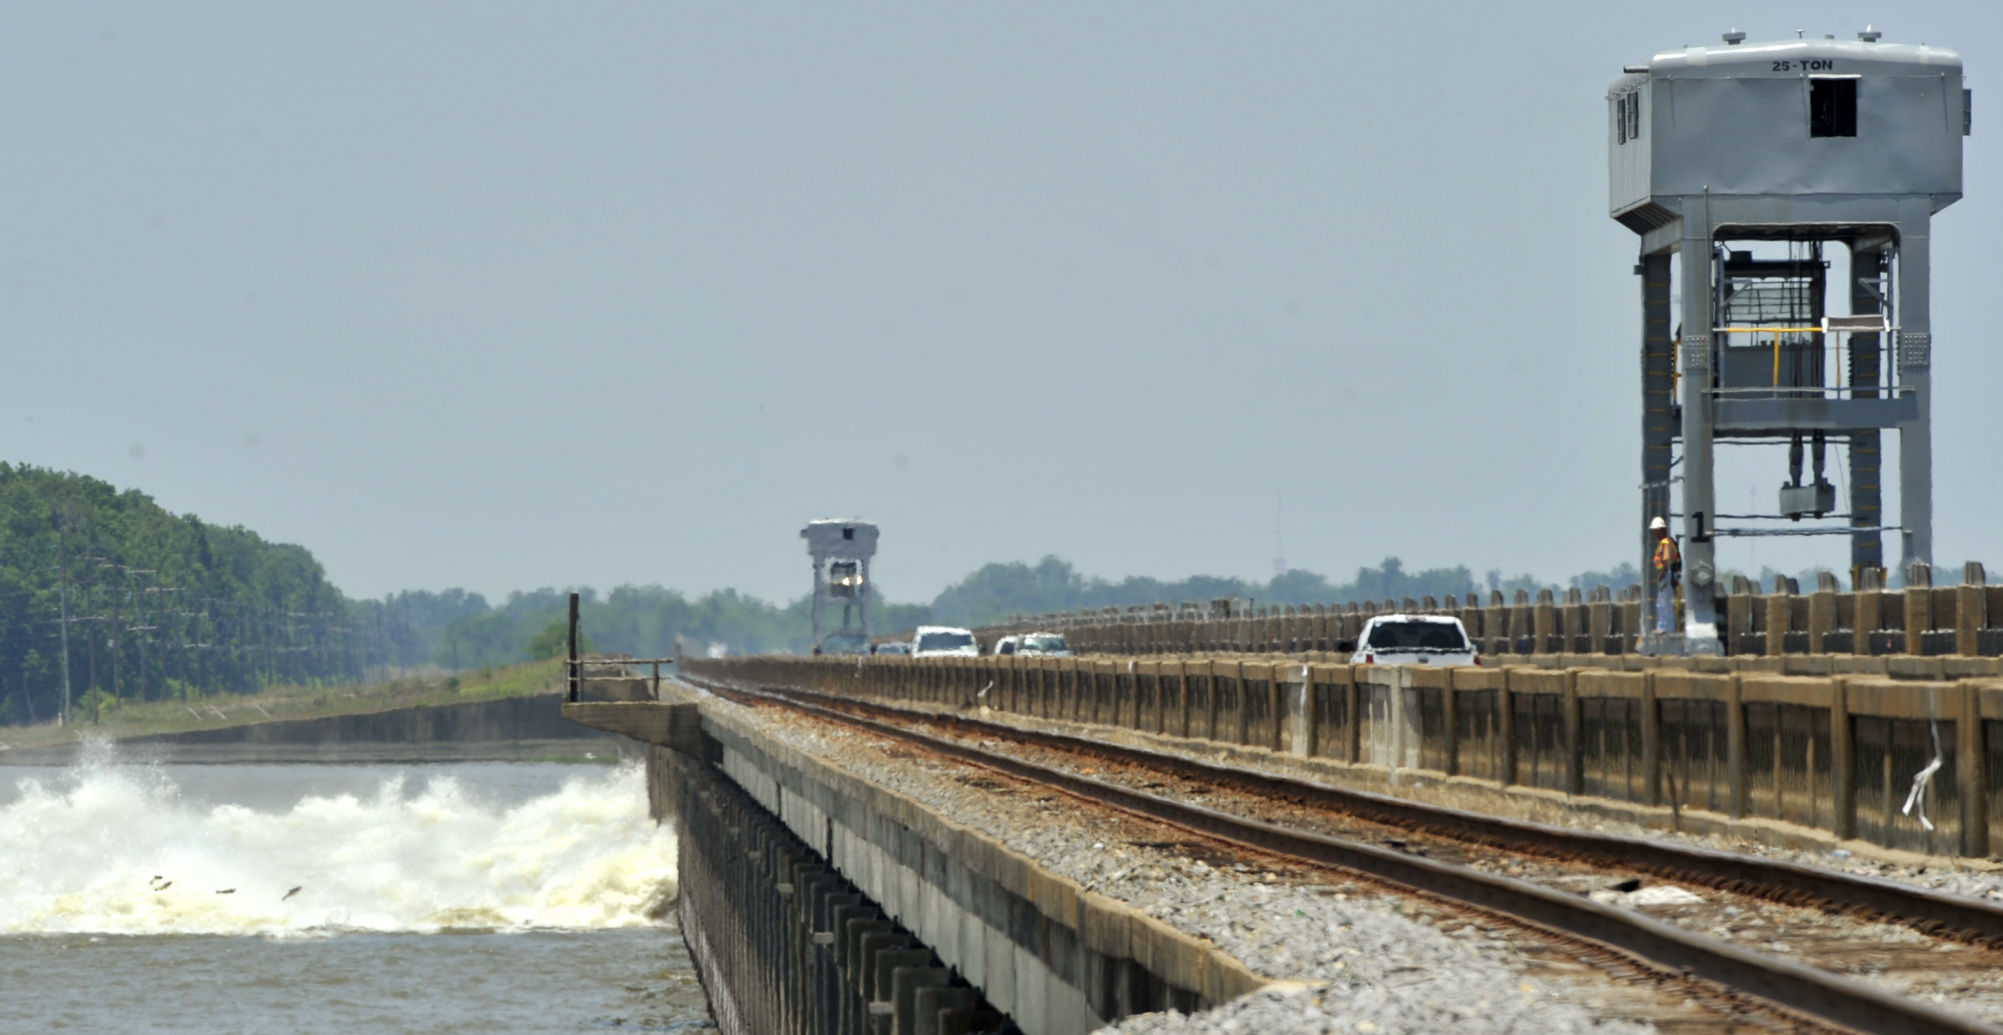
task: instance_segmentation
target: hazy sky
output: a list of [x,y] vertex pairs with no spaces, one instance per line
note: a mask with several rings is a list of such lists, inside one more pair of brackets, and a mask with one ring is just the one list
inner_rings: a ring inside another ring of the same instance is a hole
[[[1607,216],[1603,94],[1623,65],[1739,27],[1758,39],[1862,30],[1958,49],[1976,96],[1963,200],[1935,219],[1936,559],[2000,562],[1997,404],[2003,361],[1991,323],[2002,213],[2003,5],[1987,2],[1221,4],[1190,3],[171,3],[0,5],[1,340],[11,361],[0,458],[88,473],[203,518],[309,547],[348,593],[641,583],[797,597],[809,584],[799,526],[812,517],[862,515],[883,528],[877,581],[893,600],[924,600],[983,562],[1060,554],[1091,574],[1271,576],[1275,559],[1341,577],[1385,557],[1556,577],[1629,559],[1637,538],[1638,330],[1633,235]],[[1727,567],[1848,565],[1844,540],[1721,549]],[[1720,506],[1772,508],[1783,456],[1720,477]]]

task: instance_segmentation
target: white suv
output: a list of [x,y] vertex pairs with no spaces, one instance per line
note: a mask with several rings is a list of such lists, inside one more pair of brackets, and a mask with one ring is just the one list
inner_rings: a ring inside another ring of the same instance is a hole
[[1377,616],[1368,620],[1353,648],[1350,664],[1480,665],[1479,654],[1458,618],[1433,615],[1394,614]]
[[972,632],[964,628],[937,626],[919,626],[914,633],[911,653],[912,657],[977,656],[979,652],[978,644]]

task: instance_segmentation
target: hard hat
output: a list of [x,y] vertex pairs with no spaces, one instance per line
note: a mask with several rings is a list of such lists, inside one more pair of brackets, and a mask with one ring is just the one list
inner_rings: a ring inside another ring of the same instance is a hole
[[1653,519],[1648,526],[1650,530],[1666,530],[1668,526],[1665,519],[1659,516]]

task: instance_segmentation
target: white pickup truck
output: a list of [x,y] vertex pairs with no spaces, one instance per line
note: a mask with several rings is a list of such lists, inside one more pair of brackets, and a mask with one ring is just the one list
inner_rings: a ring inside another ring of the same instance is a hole
[[1458,618],[1421,614],[1378,615],[1368,620],[1352,648],[1351,664],[1480,665],[1479,653]]
[[915,630],[910,653],[911,657],[977,656],[979,652],[977,640],[971,631],[963,628],[923,625]]

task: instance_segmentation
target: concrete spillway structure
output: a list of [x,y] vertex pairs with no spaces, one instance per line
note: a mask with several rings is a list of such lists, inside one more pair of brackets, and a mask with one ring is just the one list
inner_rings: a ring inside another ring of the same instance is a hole
[[725,702],[680,695],[666,685],[662,702],[567,704],[565,717],[645,743],[651,811],[657,819],[676,823],[681,887],[678,915],[720,1027],[727,1033],[824,1032],[880,1033],[1021,1032],[1031,1035],[1081,1035],[1134,1012],[1205,1009],[1263,986],[1264,981],[1210,945],[1051,872],[995,835],[966,826],[785,742]]

